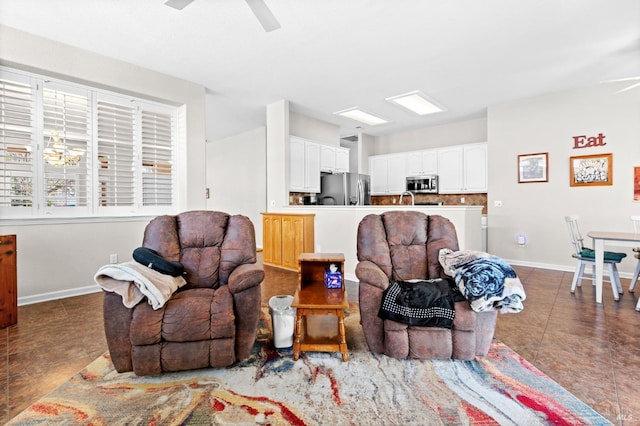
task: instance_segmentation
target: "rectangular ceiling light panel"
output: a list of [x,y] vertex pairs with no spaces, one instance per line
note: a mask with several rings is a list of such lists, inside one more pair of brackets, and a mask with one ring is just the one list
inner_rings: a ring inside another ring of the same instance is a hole
[[428,99],[427,96],[418,91],[408,93],[388,98],[386,100],[402,106],[420,115],[425,115],[444,111],[445,108]]
[[167,0],[164,4],[175,9],[180,10],[181,10],[191,3],[194,0]]
[[364,123],[371,126],[387,123],[388,121],[383,119],[379,117],[364,111],[356,107],[344,110],[333,113],[339,115]]

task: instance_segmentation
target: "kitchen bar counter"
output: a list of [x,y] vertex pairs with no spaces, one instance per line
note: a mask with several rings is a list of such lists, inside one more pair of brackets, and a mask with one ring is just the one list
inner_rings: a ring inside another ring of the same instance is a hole
[[363,217],[369,214],[379,214],[387,211],[398,210],[406,210],[419,211],[429,215],[440,215],[449,219],[456,228],[460,249],[481,250],[482,243],[481,228],[482,206],[465,206],[389,205],[345,206],[323,206],[306,205],[302,206],[287,206],[269,209],[269,213],[308,213],[315,214],[315,252],[322,252],[345,253],[345,278],[356,282],[355,271],[357,261],[356,242],[358,226]]

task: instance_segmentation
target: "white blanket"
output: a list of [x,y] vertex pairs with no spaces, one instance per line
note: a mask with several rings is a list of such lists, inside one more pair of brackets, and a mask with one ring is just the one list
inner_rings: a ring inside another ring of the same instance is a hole
[[132,261],[118,264],[111,264],[103,266],[95,273],[94,281],[106,291],[114,292],[122,296],[123,304],[129,308],[136,306],[145,296],[154,310],[160,309],[177,289],[181,287],[187,283],[182,276],[174,277],[163,274],[136,262]]

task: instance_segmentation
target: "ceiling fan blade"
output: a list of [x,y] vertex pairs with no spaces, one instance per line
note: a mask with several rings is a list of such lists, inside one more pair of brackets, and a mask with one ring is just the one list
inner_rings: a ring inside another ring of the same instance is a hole
[[181,10],[190,4],[193,0],[167,0],[164,4],[167,6],[171,7],[178,10]]
[[640,87],[640,82],[638,83],[632,84],[631,86],[627,87],[616,92],[617,93],[622,93],[633,89],[637,87]]
[[270,32],[275,30],[281,27],[279,23],[266,4],[263,0],[245,0],[260,23],[266,32]]
[[619,82],[636,80],[640,80],[640,76],[635,76],[633,77],[621,78],[617,79],[613,79],[602,81],[602,83],[606,83]]

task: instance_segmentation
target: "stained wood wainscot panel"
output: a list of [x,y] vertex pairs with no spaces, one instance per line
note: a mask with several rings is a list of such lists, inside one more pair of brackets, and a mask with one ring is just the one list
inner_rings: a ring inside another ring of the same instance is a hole
[[262,213],[263,219],[263,264],[278,267],[294,271],[298,271],[298,258],[301,253],[313,253],[315,244],[314,239],[314,220],[315,214],[277,213]]
[[0,236],[0,329],[17,323],[17,270],[16,235]]

